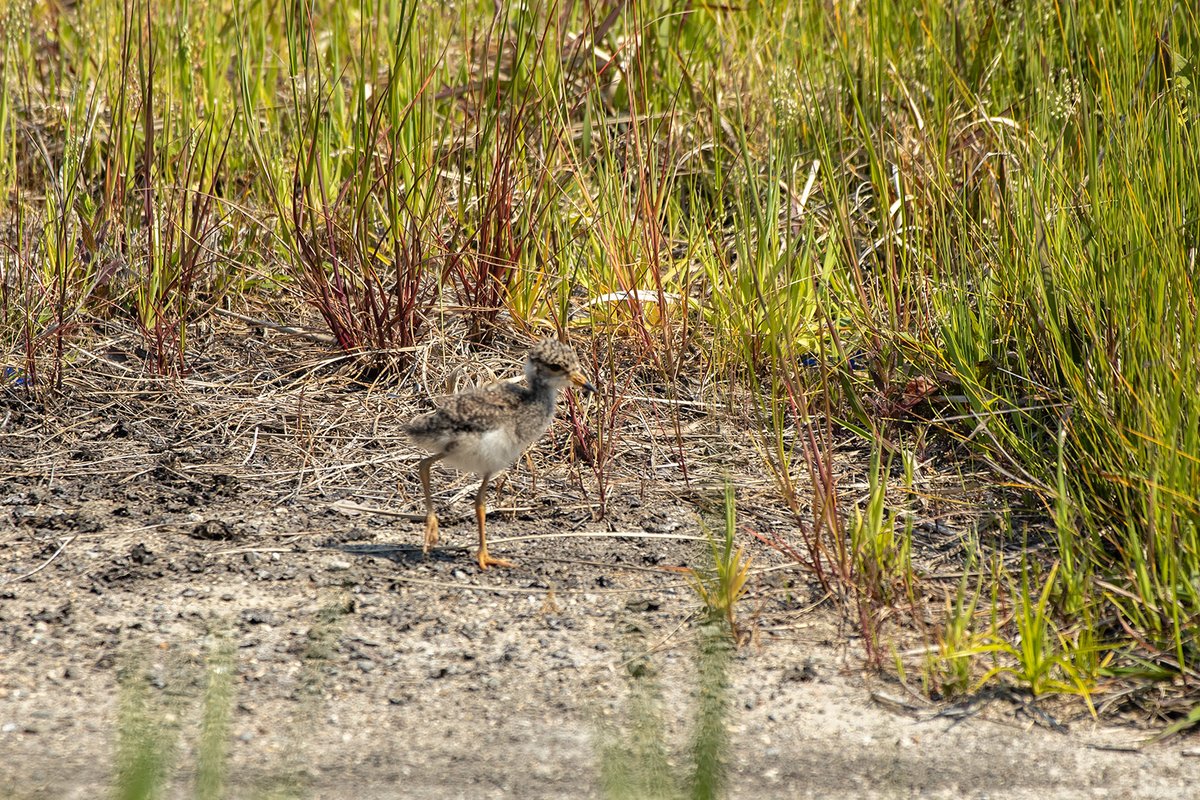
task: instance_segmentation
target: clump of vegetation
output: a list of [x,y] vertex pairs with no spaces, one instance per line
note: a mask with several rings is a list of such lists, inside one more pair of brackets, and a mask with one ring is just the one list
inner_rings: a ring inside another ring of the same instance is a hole
[[113,796],[116,800],[151,800],[163,796],[173,771],[178,737],[177,720],[173,715],[152,706],[148,678],[136,663],[122,669],[118,679],[121,687],[118,727],[119,735],[118,753]]
[[[224,623],[209,626],[202,682],[198,677],[198,666],[177,655],[168,666],[156,665],[157,677],[150,674],[144,654],[134,651],[118,674],[120,693],[117,758],[114,767],[112,797],[116,800],[151,800],[167,796],[176,775],[180,737],[189,731],[188,718],[198,701],[191,794],[197,800],[220,800],[229,796],[230,731],[237,669],[235,645]],[[297,688],[295,717],[285,730],[289,736],[307,736],[319,711],[329,661],[346,614],[354,611],[351,598],[335,595],[318,610],[309,631]],[[306,793],[299,763],[282,763],[278,772],[267,777],[258,788],[260,796],[276,798],[303,797]]]
[[[733,485],[726,481],[723,506],[725,531],[722,545],[705,526],[713,564],[706,570],[690,570],[690,583],[703,604],[695,624],[695,703],[690,745],[685,758],[673,759],[663,718],[662,693],[649,652],[640,653],[625,662],[628,693],[625,733],[612,723],[599,728],[601,751],[601,784],[606,795],[614,800],[642,798],[714,800],[725,795],[729,757],[729,665],[740,638],[734,606],[746,594],[751,559],[743,557],[743,547],[734,548],[736,506]],[[632,646],[641,647],[640,628],[634,623],[627,632]],[[684,764],[679,770],[672,766],[678,762]]]
[[[194,675],[190,665],[177,657],[168,666],[156,665],[157,677],[151,677],[144,655],[132,652],[118,674],[120,692],[117,757],[114,768],[112,797],[116,800],[150,800],[167,796],[176,768],[180,737],[185,728],[186,717],[196,696]],[[218,800],[225,796],[235,660],[234,648],[225,630],[215,628],[210,631],[208,651],[203,670],[203,685],[199,692],[200,717],[196,741],[193,795],[198,800]]]
[[720,545],[709,529],[701,523],[710,545],[713,566],[704,570],[693,569],[689,571],[689,579],[692,587],[703,603],[705,614],[711,619],[722,619],[728,625],[736,643],[740,639],[735,610],[737,602],[747,593],[752,557],[743,557],[744,547],[739,545],[734,551],[734,540],[736,529],[736,507],[734,490],[731,484],[726,483],[724,497],[724,532],[723,541]]
[[[626,663],[628,692],[626,707],[627,723],[624,734],[614,724],[602,725],[599,730],[601,785],[606,796],[615,800],[639,798],[713,800],[725,796],[729,751],[729,665],[735,644],[726,617],[709,615],[696,626],[696,685],[691,740],[685,757],[673,758],[663,718],[662,691],[654,668],[647,655],[640,655]],[[630,641],[639,641],[635,630]]]

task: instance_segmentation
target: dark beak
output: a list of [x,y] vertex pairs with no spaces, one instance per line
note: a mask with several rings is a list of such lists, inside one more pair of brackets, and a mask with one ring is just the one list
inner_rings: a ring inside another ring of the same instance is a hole
[[576,370],[571,372],[569,376],[570,381],[577,387],[588,393],[596,394],[596,389],[593,385],[582,372]]

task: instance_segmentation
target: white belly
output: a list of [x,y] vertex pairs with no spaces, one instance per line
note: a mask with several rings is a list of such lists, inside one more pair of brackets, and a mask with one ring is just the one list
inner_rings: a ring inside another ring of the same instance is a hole
[[460,470],[482,474],[499,472],[517,460],[529,443],[515,438],[505,431],[491,431],[475,439],[459,441],[453,451],[445,457],[443,462]]

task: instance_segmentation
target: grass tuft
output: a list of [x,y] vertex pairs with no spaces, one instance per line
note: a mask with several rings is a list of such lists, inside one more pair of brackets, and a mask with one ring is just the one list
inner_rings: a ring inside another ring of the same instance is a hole
[[748,583],[753,558],[744,556],[744,546],[738,546],[735,552],[736,512],[735,497],[732,485],[726,482],[724,497],[724,537],[720,545],[709,529],[700,522],[709,542],[713,566],[706,570],[690,569],[689,576],[690,584],[700,599],[709,618],[725,620],[736,641],[740,639],[736,618],[736,604],[748,591]]
[[[696,671],[695,704],[690,744],[685,755],[673,757],[664,722],[662,690],[655,670],[646,654],[627,661],[626,679],[628,690],[625,732],[610,724],[600,724],[597,734],[600,760],[600,784],[604,795],[612,800],[630,800],[637,798],[710,800],[726,796],[730,738],[729,725],[729,669],[735,643],[728,621],[722,617],[712,617],[696,624]],[[632,638],[635,648],[641,641],[634,629]]]

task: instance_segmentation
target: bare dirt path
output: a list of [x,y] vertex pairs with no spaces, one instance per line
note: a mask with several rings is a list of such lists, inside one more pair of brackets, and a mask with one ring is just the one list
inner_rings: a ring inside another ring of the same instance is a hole
[[[697,509],[717,491],[683,483],[670,463],[671,448],[653,437],[626,442],[624,458],[645,468],[611,477],[605,517],[596,520],[596,475],[570,459],[566,423],[535,448],[536,481],[524,464],[510,477],[488,520],[494,551],[517,565],[481,573],[467,551],[442,550],[422,559],[419,522],[356,511],[346,503],[418,511],[412,453],[378,423],[399,414],[393,397],[290,389],[250,394],[199,382],[173,389],[171,403],[141,384],[104,394],[80,389],[52,410],[8,396],[0,456],[0,798],[93,798],[103,796],[114,770],[120,670],[132,666],[150,675],[151,697],[179,742],[173,796],[188,797],[206,658],[221,636],[234,644],[236,675],[230,765],[232,797],[388,798],[599,797],[599,730],[628,723],[631,664],[661,687],[664,731],[683,763],[693,705],[695,596],[675,567],[704,563]],[[1030,705],[1013,695],[962,706],[933,705],[894,681],[863,671],[866,651],[807,572],[780,569],[760,578],[742,614],[755,634],[735,655],[731,678],[731,797],[1187,798],[1200,783],[1195,738],[1128,752],[1149,734],[1112,716],[1095,723],[1079,704]],[[471,482],[442,474],[443,543],[472,545]],[[738,453],[720,449],[721,425],[698,414],[690,431],[698,472],[708,457],[737,475]],[[755,481],[739,480],[739,508],[756,527],[789,534],[786,515],[756,504]],[[750,541],[758,566],[786,565],[770,548]]]

